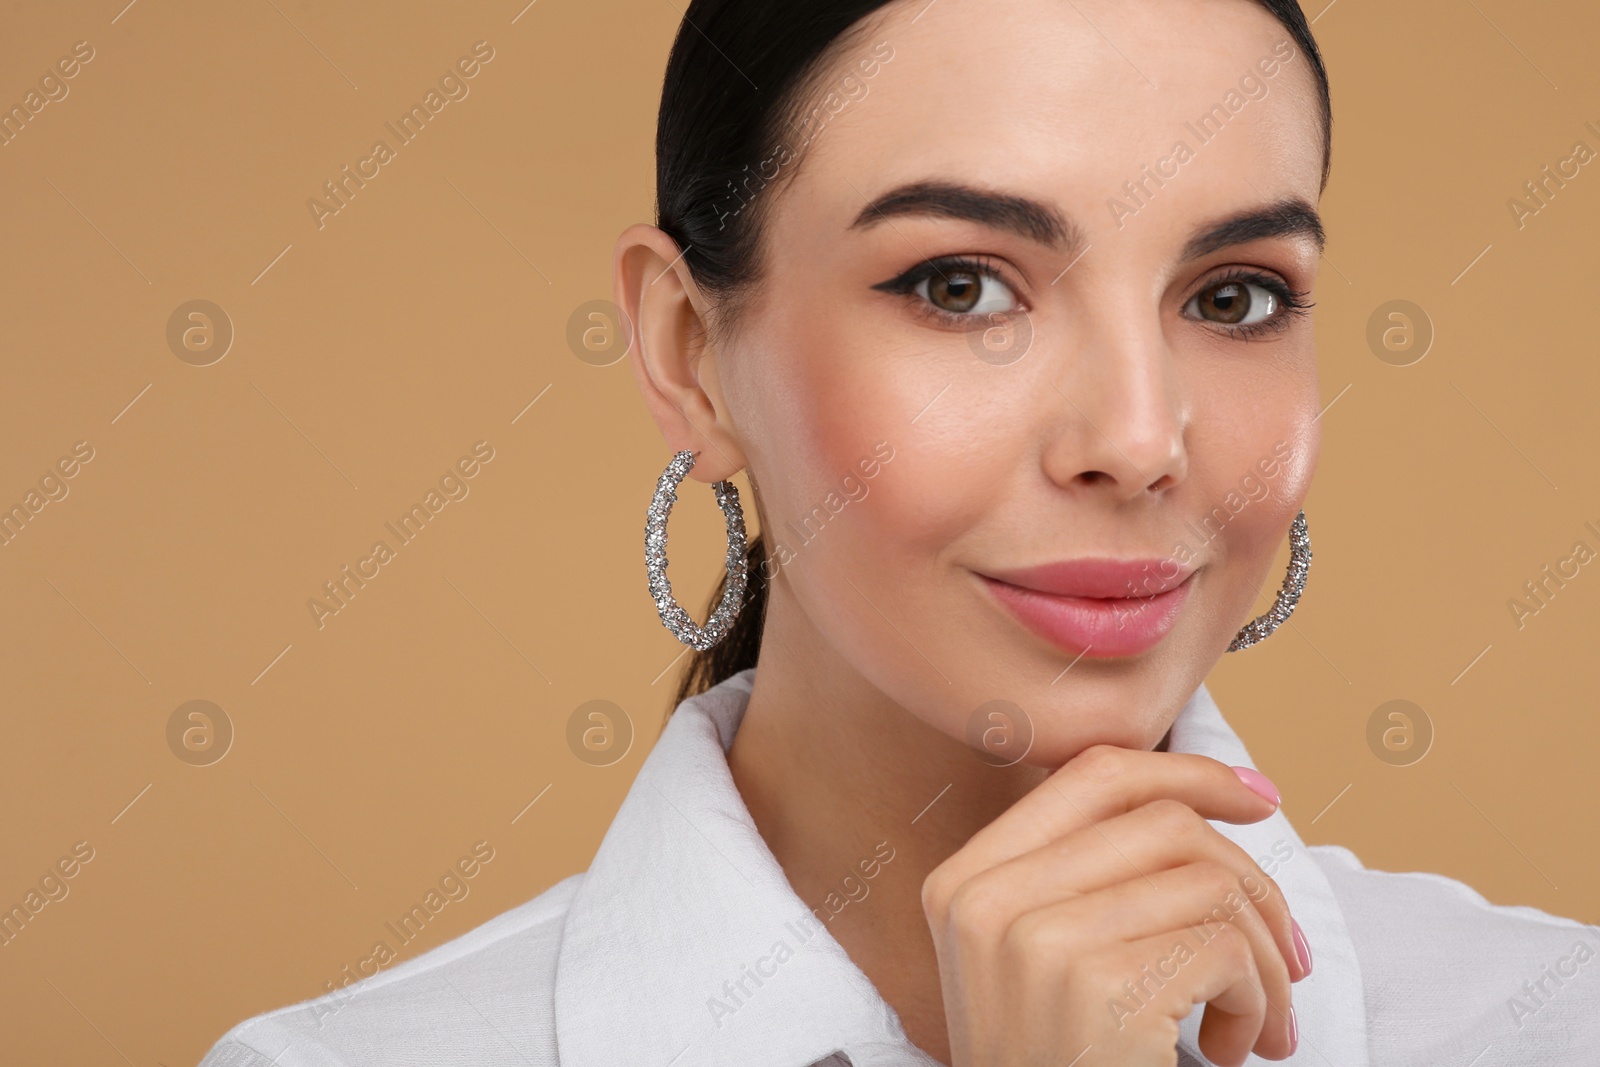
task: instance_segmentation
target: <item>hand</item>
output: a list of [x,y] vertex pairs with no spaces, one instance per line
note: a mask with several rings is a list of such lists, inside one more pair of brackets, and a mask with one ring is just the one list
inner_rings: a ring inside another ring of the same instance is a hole
[[1235,1067],[1252,1051],[1267,1059],[1285,1059],[1297,1045],[1289,984],[1306,976],[1294,947],[1292,919],[1280,889],[1242,849],[1206,822],[1254,823],[1276,811],[1276,803],[1253,790],[1234,769],[1210,757],[1095,745],[1070,760],[933,870],[922,884],[922,903],[938,956],[953,1067],[1174,1067],[1179,1026],[1197,1003],[1206,1003],[1199,1036],[1200,1051],[1217,1065]]

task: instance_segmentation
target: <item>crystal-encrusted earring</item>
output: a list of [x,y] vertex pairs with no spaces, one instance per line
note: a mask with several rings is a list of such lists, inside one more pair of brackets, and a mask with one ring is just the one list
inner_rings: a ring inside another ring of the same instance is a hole
[[737,487],[729,481],[718,481],[712,485],[718,505],[725,515],[728,541],[726,561],[727,579],[721,601],[703,628],[674,599],[666,571],[668,564],[666,553],[668,516],[677,499],[676,488],[696,462],[696,452],[685,450],[676,453],[658,481],[656,491],[647,513],[645,552],[650,591],[664,625],[683,643],[701,651],[711,648],[725,637],[742,607],[748,576],[746,534]]
[[1226,651],[1231,652],[1247,648],[1267,637],[1292,614],[1303,591],[1312,555],[1305,514],[1302,509],[1293,522],[1289,532],[1291,555],[1286,576],[1271,609],[1241,628]]

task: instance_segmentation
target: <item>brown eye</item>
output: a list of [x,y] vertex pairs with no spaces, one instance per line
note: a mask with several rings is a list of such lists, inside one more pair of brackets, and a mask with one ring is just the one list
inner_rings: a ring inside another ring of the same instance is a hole
[[942,310],[957,313],[969,313],[979,300],[982,290],[982,278],[974,272],[963,270],[947,270],[941,275],[934,275],[928,279],[929,300]]
[[998,314],[1006,314],[1018,310],[1018,298],[996,272],[952,263],[941,266],[930,262],[921,268],[922,276],[909,284],[909,291],[926,301],[933,311],[950,319],[971,319],[981,321]]
[[1200,318],[1227,325],[1249,325],[1271,317],[1279,308],[1279,299],[1275,294],[1259,285],[1239,280],[1232,280],[1208,287],[1193,298],[1191,304]]
[[1201,294],[1200,308],[1203,315],[1211,320],[1233,324],[1241,321],[1250,308],[1251,300],[1248,291],[1242,283],[1231,282],[1209,289]]

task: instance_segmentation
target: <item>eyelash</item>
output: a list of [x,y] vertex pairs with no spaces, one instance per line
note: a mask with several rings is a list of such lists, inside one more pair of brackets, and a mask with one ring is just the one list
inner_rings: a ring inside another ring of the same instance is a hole
[[[917,310],[940,324],[956,328],[971,328],[971,323],[985,319],[981,314],[948,312],[915,293],[915,288],[923,281],[952,272],[964,272],[973,273],[999,281],[1021,302],[1019,289],[988,256],[973,257],[957,255],[930,259],[916,265],[894,279],[878,284],[874,288],[912,298],[917,305]],[[1019,310],[1027,310],[1025,303]]]
[[[954,271],[965,271],[994,279],[1007,287],[1020,300],[1019,290],[987,256],[949,256],[926,260],[894,278],[873,288],[913,298],[918,306],[918,310],[941,324],[957,328],[966,326],[981,316],[946,311],[916,294],[914,290],[922,281]],[[1279,311],[1271,317],[1255,323],[1232,325],[1202,320],[1236,338],[1249,340],[1270,332],[1275,333],[1287,329],[1295,319],[1309,312],[1315,303],[1305,299],[1310,293],[1294,289],[1280,279],[1254,270],[1235,268],[1216,278],[1209,279],[1183,303],[1185,308],[1199,293],[1234,282],[1251,283],[1272,293],[1279,303]],[[1025,303],[1019,310],[1027,311]]]

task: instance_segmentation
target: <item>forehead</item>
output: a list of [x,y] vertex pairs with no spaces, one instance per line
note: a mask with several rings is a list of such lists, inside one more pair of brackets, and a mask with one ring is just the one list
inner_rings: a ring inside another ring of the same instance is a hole
[[[878,12],[857,42],[834,59],[807,105],[809,141],[792,185],[790,209],[815,219],[817,212],[840,216],[839,228],[877,193],[905,182],[937,176],[1052,201],[1090,233],[1121,228],[1116,202],[1161,214],[1184,213],[1293,193],[1317,202],[1322,170],[1322,122],[1310,62],[1278,20],[1253,0],[932,0],[901,0]],[[858,66],[875,48],[881,61],[873,69]]]

